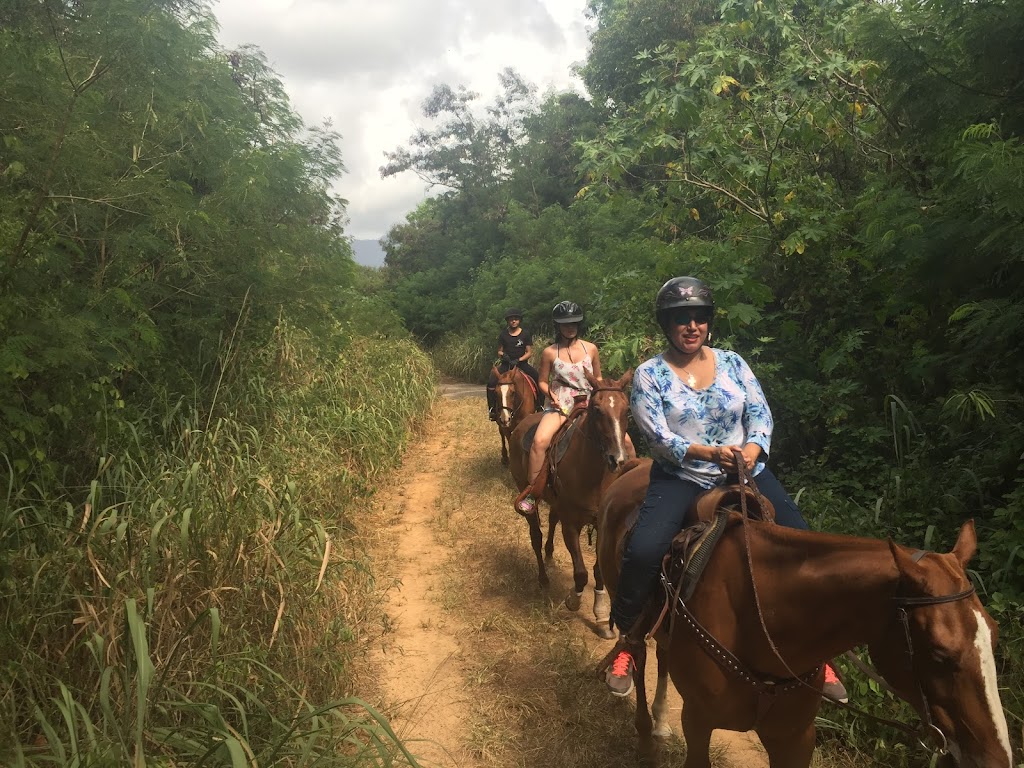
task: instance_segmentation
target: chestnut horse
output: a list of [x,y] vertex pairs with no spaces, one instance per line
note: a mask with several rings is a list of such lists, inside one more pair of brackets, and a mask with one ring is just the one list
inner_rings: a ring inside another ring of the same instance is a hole
[[[709,768],[709,741],[713,729],[755,730],[768,754],[771,768],[808,768],[815,743],[815,716],[819,706],[823,662],[860,645],[867,645],[876,668],[899,696],[911,704],[923,720],[919,737],[933,739],[942,757],[939,765],[966,768],[1012,768],[1007,725],[999,697],[993,652],[999,630],[976,596],[964,568],[977,549],[973,520],[964,524],[952,552],[947,554],[916,552],[891,542],[791,529],[769,523],[746,522],[735,512],[684,611],[677,603],[657,633],[658,684],[653,707],[657,735],[667,735],[665,692],[669,675],[685,702],[681,723],[688,748],[684,768]],[[598,531],[598,563],[613,594],[617,584],[627,517],[644,500],[650,469],[649,459],[620,475],[603,496]],[[644,754],[653,755],[652,725],[638,659],[636,724]]]
[[[557,466],[557,470],[548,480],[541,498],[550,505],[549,525],[552,531],[556,522],[561,522],[563,539],[572,559],[575,589],[564,599],[569,610],[578,611],[588,576],[579,541],[581,531],[587,524],[595,524],[601,494],[632,454],[626,438],[629,407],[627,390],[632,378],[632,370],[616,381],[587,377],[593,390],[584,412],[579,415],[569,445]],[[527,487],[529,451],[523,448],[524,437],[539,421],[543,414],[535,414],[526,418],[514,431],[510,443],[510,469],[520,491]],[[532,544],[538,564],[540,585],[547,586],[548,579],[541,553],[542,534],[538,513],[527,516]],[[595,591],[594,613],[599,622],[606,622],[610,608],[599,569],[594,565]]]
[[532,379],[515,365],[509,371],[499,374],[495,367],[494,373],[497,377],[495,389],[497,403],[496,410],[496,420],[501,438],[502,456],[502,465],[508,465],[509,459],[506,444],[516,426],[528,415],[535,411],[536,403],[536,394]]

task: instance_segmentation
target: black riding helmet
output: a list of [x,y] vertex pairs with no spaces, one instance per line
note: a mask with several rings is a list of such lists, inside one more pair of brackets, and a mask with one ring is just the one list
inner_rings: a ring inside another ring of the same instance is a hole
[[522,318],[523,314],[522,310],[519,308],[513,308],[515,307],[506,309],[504,314],[504,318],[506,321],[512,318]]
[[670,316],[673,310],[681,308],[706,308],[709,313],[709,329],[706,344],[710,344],[715,305],[710,287],[701,280],[691,276],[683,276],[669,279],[659,291],[656,298],[656,318],[669,344],[679,352],[683,351],[674,341],[669,331]]
[[556,324],[565,323],[580,323],[583,319],[583,311],[581,307],[574,302],[568,301],[563,301],[554,306],[552,313],[552,319]]
[[682,307],[707,308],[711,311],[712,320],[715,308],[711,288],[700,279],[690,276],[683,276],[673,278],[666,282],[658,292],[656,300],[656,317],[659,325],[665,330],[671,310]]

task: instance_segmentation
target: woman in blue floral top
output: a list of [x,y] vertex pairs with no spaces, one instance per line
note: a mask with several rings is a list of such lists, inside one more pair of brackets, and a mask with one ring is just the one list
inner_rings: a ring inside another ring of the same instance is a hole
[[[658,578],[661,561],[676,533],[681,529],[684,515],[701,492],[726,482],[726,475],[736,475],[740,459],[756,477],[758,488],[774,506],[777,523],[794,528],[808,528],[795,503],[764,463],[770,453],[773,424],[771,412],[760,385],[747,363],[735,352],[709,347],[715,306],[709,286],[695,277],[678,277],[668,281],[656,296],[656,316],[669,344],[665,352],[639,365],[633,376],[631,408],[635,422],[648,441],[653,460],[649,488],[623,555],[620,579],[611,612],[612,622],[625,635],[638,619]],[[613,694],[624,696],[632,692],[633,659],[625,643],[608,670],[607,681]],[[846,693],[831,667],[826,668],[826,692],[845,701]]]

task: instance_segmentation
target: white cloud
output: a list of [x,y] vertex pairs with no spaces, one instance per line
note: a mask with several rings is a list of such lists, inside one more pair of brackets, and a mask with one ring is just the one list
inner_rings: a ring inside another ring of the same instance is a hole
[[362,239],[378,239],[424,198],[423,183],[411,173],[381,180],[378,169],[385,161],[384,153],[402,145],[417,128],[426,125],[419,106],[436,84],[465,85],[488,101],[499,92],[498,72],[510,66],[542,90],[581,87],[572,77],[571,66],[585,57],[587,40],[584,12],[586,0],[300,0],[220,0],[213,8],[221,27],[220,39],[225,48],[250,43],[259,46],[282,78],[294,107],[311,125],[329,119],[342,136],[341,146],[347,171],[336,190],[349,201],[349,234]]

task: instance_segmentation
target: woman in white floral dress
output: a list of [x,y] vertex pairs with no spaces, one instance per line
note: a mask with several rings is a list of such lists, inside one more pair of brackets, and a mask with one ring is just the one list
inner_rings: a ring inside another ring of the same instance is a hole
[[[586,377],[586,371],[596,378],[602,377],[598,349],[594,344],[579,338],[579,329],[584,315],[579,305],[570,301],[562,301],[553,308],[552,317],[556,330],[556,341],[543,350],[539,371],[539,387],[547,398],[548,404],[537,427],[529,457],[528,480],[531,487],[539,471],[552,436],[566,419],[573,406],[575,396],[590,395],[591,387]],[[537,511],[537,502],[533,494],[526,494],[515,506],[521,514],[530,515]]]

